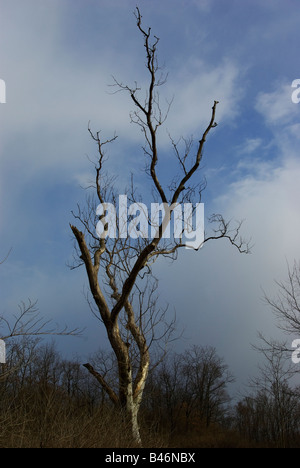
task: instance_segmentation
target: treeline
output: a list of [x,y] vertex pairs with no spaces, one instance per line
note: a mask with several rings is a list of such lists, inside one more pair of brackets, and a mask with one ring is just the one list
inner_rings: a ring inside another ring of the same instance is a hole
[[[228,390],[229,384],[233,382],[233,377],[223,359],[219,357],[213,347],[192,346],[183,353],[170,355],[161,361],[151,372],[146,386],[140,418],[144,445],[150,447],[300,447],[300,410],[299,389],[290,387],[286,381],[287,375],[278,371],[283,370],[282,360],[276,360],[274,369],[264,373],[269,379],[257,379],[252,393],[244,397],[234,406],[231,401]],[[64,360],[53,343],[44,344],[26,336],[22,341],[16,341],[9,346],[8,363],[2,366],[0,377],[0,447],[83,447],[131,447],[132,442],[126,433],[126,427],[122,427],[101,385],[77,360]],[[112,385],[116,377],[113,355],[102,351],[94,355],[92,361],[108,380]]]

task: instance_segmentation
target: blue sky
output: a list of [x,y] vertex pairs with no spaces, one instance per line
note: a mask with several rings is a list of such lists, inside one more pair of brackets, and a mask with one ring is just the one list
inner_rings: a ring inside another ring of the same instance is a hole
[[81,359],[105,343],[104,333],[96,327],[82,292],[87,283],[83,270],[70,271],[66,265],[72,257],[71,211],[86,196],[80,187],[92,178],[92,168],[87,158],[94,155],[96,149],[87,132],[88,120],[94,130],[101,130],[104,137],[111,138],[115,131],[119,138],[110,149],[109,169],[113,175],[119,175],[120,188],[128,181],[129,169],[134,171],[139,185],[143,183],[139,169],[143,165],[140,132],[130,122],[131,101],[125,93],[111,94],[112,75],[124,83],[145,85],[147,78],[144,62],[144,48],[132,13],[138,4],[146,25],[159,37],[159,60],[169,74],[167,83],[161,90],[162,99],[174,99],[165,128],[160,134],[162,180],[168,180],[173,155],[167,131],[176,139],[181,136],[199,138],[208,121],[213,100],[220,100],[217,113],[218,126],[209,137],[204,151],[203,172],[209,182],[204,197],[206,215],[219,211],[228,219],[244,219],[243,234],[252,238],[254,245],[251,255],[241,255],[225,241],[208,243],[198,252],[181,252],[177,263],[159,262],[155,272],[161,280],[160,300],[176,310],[179,326],[185,326],[184,338],[175,345],[181,351],[190,344],[211,345],[223,356],[241,385],[255,370],[257,358],[250,346],[259,330],[273,336],[277,334],[272,314],[262,301],[262,288],[271,294],[275,294],[274,279],[283,280],[286,275],[286,261],[299,260],[300,138],[300,106],[291,102],[292,81],[300,77],[298,53],[300,34],[300,3],[295,0],[151,0],[0,0],[0,78],[6,82],[6,104],[0,104],[0,257],[4,257],[11,247],[11,254],[0,270],[1,309],[3,314],[13,314],[20,300],[37,299],[41,314],[60,323],[87,327],[84,338],[67,338],[59,345],[67,354],[78,353]]

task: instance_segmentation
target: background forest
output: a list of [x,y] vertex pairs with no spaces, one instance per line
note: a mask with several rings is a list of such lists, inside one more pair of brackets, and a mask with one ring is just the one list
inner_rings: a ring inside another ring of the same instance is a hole
[[[144,447],[191,448],[239,448],[276,447],[281,448],[300,447],[300,388],[291,383],[292,371],[287,369],[283,351],[275,350],[267,353],[264,366],[245,394],[232,401],[229,388],[234,379],[229,368],[213,347],[190,346],[183,354],[172,353],[151,371],[145,390],[139,418]],[[9,359],[0,382],[0,447],[22,448],[115,448],[136,446],[125,426],[121,430],[113,407],[101,385],[77,360],[65,360],[57,350],[54,342],[45,344],[36,339],[25,337],[9,346]],[[116,380],[116,364],[112,353],[100,351],[90,358],[94,366],[99,369],[113,387]]]

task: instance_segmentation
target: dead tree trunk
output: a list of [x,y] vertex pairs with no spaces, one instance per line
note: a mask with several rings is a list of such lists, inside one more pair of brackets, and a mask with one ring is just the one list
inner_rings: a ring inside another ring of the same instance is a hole
[[[147,281],[151,276],[153,262],[161,255],[175,259],[178,249],[185,246],[181,237],[177,240],[163,238],[164,231],[171,220],[172,213],[178,203],[191,201],[197,192],[200,196],[194,201],[199,203],[205,184],[190,185],[190,179],[199,168],[206,139],[210,131],[217,125],[215,121],[216,109],[218,102],[214,102],[208,124],[194,150],[192,141],[185,141],[185,147],[182,155],[178,144],[171,139],[171,146],[180,169],[180,174],[172,177],[169,185],[165,189],[157,173],[159,153],[157,142],[157,131],[164,122],[169,111],[169,105],[165,114],[161,111],[157,88],[165,83],[167,77],[157,76],[160,71],[157,60],[157,46],[159,39],[151,34],[151,29],[144,30],[141,24],[142,17],[137,7],[136,12],[137,27],[143,38],[146,55],[146,66],[149,77],[149,85],[142,101],[139,97],[140,88],[125,86],[115,80],[115,85],[119,90],[128,92],[136,110],[131,114],[131,119],[143,132],[145,139],[144,153],[147,159],[146,173],[150,176],[151,184],[162,203],[168,206],[160,223],[155,227],[156,235],[149,240],[139,233],[135,239],[122,236],[109,237],[107,223],[104,227],[103,235],[97,236],[96,226],[99,221],[96,208],[99,203],[103,211],[99,220],[105,218],[106,203],[116,204],[116,196],[111,179],[106,176],[103,167],[105,162],[104,146],[114,141],[117,137],[104,141],[100,137],[100,132],[94,133],[89,129],[89,133],[97,145],[98,152],[95,170],[94,200],[90,198],[85,209],[78,208],[78,214],[74,215],[83,227],[83,232],[73,225],[70,226],[76,240],[77,256],[77,264],[72,267],[85,266],[93,301],[93,311],[104,324],[110,345],[115,354],[118,368],[118,390],[114,390],[104,378],[90,363],[84,365],[100,383],[115,406],[119,408],[130,428],[131,434],[137,445],[141,444],[138,421],[138,414],[150,365],[149,346],[158,339],[153,330],[164,320],[164,312],[158,312],[153,297],[154,289],[149,288]],[[248,246],[238,237],[240,225],[232,231],[221,215],[213,215],[209,220],[219,226],[203,242],[213,239],[226,238],[242,252],[248,252]],[[172,321],[160,335],[166,339],[174,328]],[[135,190],[132,184],[130,195],[131,201],[135,201]],[[145,287],[140,286],[146,281]]]

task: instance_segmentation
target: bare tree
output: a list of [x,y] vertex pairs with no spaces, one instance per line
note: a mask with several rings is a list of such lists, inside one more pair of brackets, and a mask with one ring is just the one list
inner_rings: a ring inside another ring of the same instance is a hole
[[166,427],[168,427],[171,434],[185,427],[186,434],[190,429],[192,421],[207,427],[214,423],[223,423],[228,413],[230,399],[227,390],[228,385],[234,381],[233,377],[223,359],[217,355],[215,348],[198,346],[194,345],[187,349],[181,354],[171,354],[151,373],[146,388],[146,401],[148,408],[152,403],[152,412],[154,407],[159,414],[167,416],[167,420],[163,421]]
[[[237,420],[242,428],[241,432],[258,442],[269,442],[281,447],[285,447],[291,444],[295,436],[299,434],[298,416],[299,412],[299,389],[292,380],[299,372],[299,367],[292,364],[292,351],[287,339],[275,339],[267,337],[259,332],[259,343],[251,346],[262,355],[264,359],[263,364],[259,365],[259,376],[251,380],[250,386],[255,389],[255,393],[244,398],[237,406]],[[288,264],[288,272],[286,281],[275,281],[278,291],[276,297],[271,297],[264,292],[264,301],[270,307],[277,321],[278,329],[289,335],[300,332],[300,264],[295,261],[292,268]]]
[[57,324],[54,325],[51,319],[46,320],[46,319],[42,317],[37,307],[37,301],[32,302],[29,298],[28,303],[22,302],[18,307],[20,312],[14,314],[9,319],[4,316],[0,316],[0,322],[1,338],[4,340],[21,336],[32,336],[55,335],[77,335],[81,332],[77,329],[70,329],[66,326],[61,329],[58,329]]
[[[79,329],[70,329],[66,326],[60,329],[58,328],[57,324],[53,324],[52,320],[47,320],[41,316],[40,312],[37,307],[37,301],[33,302],[29,299],[27,303],[23,302],[19,305],[19,312],[9,317],[3,316],[5,315],[0,316],[0,335],[1,339],[9,344],[10,342],[14,345],[16,344],[16,340],[28,337],[33,338],[41,338],[45,336],[55,335],[56,336],[79,336],[81,332]],[[6,379],[8,375],[25,365],[25,361],[21,354],[17,363],[16,361],[14,366],[7,369],[5,364],[2,364],[2,371],[0,374],[0,382]]]
[[[300,331],[300,263],[294,262],[293,267],[287,266],[287,277],[285,281],[274,281],[278,288],[277,296],[271,297],[264,291],[264,301],[271,309],[276,319],[277,328],[282,331],[288,336],[295,335],[299,337]],[[284,355],[286,360],[290,365],[292,354],[291,343],[288,342],[288,339],[280,339],[267,338],[263,333],[258,333],[261,345],[253,345],[253,348],[265,355],[280,355],[282,360]],[[292,370],[293,374],[299,373],[299,366],[294,366]],[[295,353],[299,352],[296,349]]]
[[264,361],[258,366],[259,372],[258,376],[251,379],[249,387],[255,391],[243,399],[237,406],[237,420],[242,432],[258,442],[268,442],[282,448],[292,446],[295,439],[299,434],[299,387],[293,387],[291,380],[295,372],[291,362],[291,358],[287,359],[285,348],[276,341],[271,342],[262,337],[262,344],[254,347],[264,356]]
[[[5,353],[5,341],[10,342],[15,341],[20,338],[33,337],[37,338],[47,335],[72,335],[76,336],[80,335],[80,329],[70,329],[66,326],[61,329],[58,328],[57,324],[53,324],[52,320],[47,320],[41,316],[40,312],[37,307],[37,301],[31,301],[30,298],[26,304],[23,300],[18,307],[18,312],[13,314],[4,315],[0,315],[0,341]],[[0,381],[6,380],[7,376],[16,370],[25,363],[26,359],[20,358],[14,366],[9,369],[6,369],[5,363],[0,364],[2,371],[0,374]],[[0,263],[0,265],[6,261],[11,251],[11,249],[4,259]]]
[[[168,185],[164,183],[158,173],[158,164],[160,155],[158,141],[158,131],[166,119],[171,106],[168,102],[164,113],[160,104],[158,88],[164,84],[167,77],[158,64],[157,49],[159,38],[152,34],[151,28],[145,29],[142,25],[142,17],[137,7],[135,14],[138,29],[142,37],[146,55],[146,65],[149,81],[144,97],[137,83],[133,86],[125,85],[114,78],[114,85],[117,91],[128,92],[135,109],[131,115],[131,120],[142,132],[145,142],[143,150],[146,161],[145,173],[149,176],[151,188],[156,199],[167,208],[158,223],[151,226],[157,232],[149,239],[144,236],[142,230],[134,238],[118,235],[114,238],[108,236],[108,223],[104,227],[104,235],[98,236],[96,232],[96,224],[104,218],[104,212],[97,216],[96,211],[98,205],[110,202],[115,206],[117,201],[115,181],[105,173],[105,148],[116,140],[117,136],[104,141],[98,132],[94,133],[89,127],[91,138],[96,142],[98,153],[95,165],[95,182],[92,188],[95,197],[88,198],[86,209],[79,207],[75,219],[84,227],[82,231],[74,225],[70,226],[76,240],[77,261],[72,268],[84,265],[87,273],[92,300],[92,308],[105,327],[110,345],[115,354],[118,368],[118,389],[114,390],[100,373],[89,362],[85,366],[101,384],[116,407],[120,409],[129,426],[136,444],[141,444],[138,420],[138,413],[150,365],[149,345],[160,337],[167,339],[173,329],[173,324],[162,328],[161,321],[165,319],[165,311],[157,310],[157,305],[153,299],[153,285],[155,281],[152,271],[154,261],[161,256],[176,259],[179,248],[187,246],[182,237],[176,239],[168,239],[163,235],[178,204],[186,202],[200,202],[205,183],[192,184],[191,178],[200,168],[205,143],[209,133],[217,126],[215,119],[218,101],[214,101],[208,124],[197,144],[191,139],[181,139],[178,143],[170,138],[170,146],[175,155],[174,164],[178,166],[178,172],[172,175],[170,170],[170,179]],[[214,239],[226,238],[241,252],[249,253],[249,246],[240,236],[240,222],[233,230],[220,214],[213,214],[209,220],[215,227],[210,235],[205,236],[204,242]],[[126,192],[131,201],[135,203],[138,199],[132,176],[131,188]],[[132,220],[130,212],[126,222]],[[120,235],[121,227],[120,223],[117,230]]]
[[278,321],[278,327],[282,330],[290,334],[295,333],[299,335],[300,331],[300,262],[294,261],[292,269],[288,264],[288,272],[286,281],[276,281],[278,288],[278,293],[276,298],[270,298],[266,293],[264,296],[266,303],[270,306]]
[[227,385],[235,381],[233,375],[229,372],[228,368],[223,359],[218,356],[214,347],[206,347],[194,346],[186,352],[183,361],[183,370],[186,377],[186,394],[190,397],[187,406],[190,412],[196,408],[201,420],[205,423],[207,427],[213,422],[221,422],[226,412],[226,407],[230,400],[227,390]]

